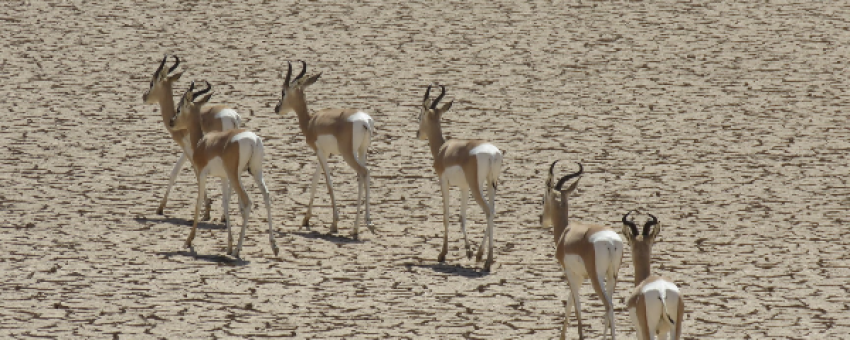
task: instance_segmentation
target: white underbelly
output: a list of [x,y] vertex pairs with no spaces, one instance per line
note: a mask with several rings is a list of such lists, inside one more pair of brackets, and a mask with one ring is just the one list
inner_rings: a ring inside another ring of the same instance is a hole
[[462,189],[468,189],[469,186],[466,180],[465,174],[462,167],[457,165],[445,168],[442,175],[443,176],[443,180],[447,182],[449,186],[456,186]]
[[317,137],[316,144],[317,148],[322,150],[326,155],[340,154],[336,137],[332,135],[321,135]]

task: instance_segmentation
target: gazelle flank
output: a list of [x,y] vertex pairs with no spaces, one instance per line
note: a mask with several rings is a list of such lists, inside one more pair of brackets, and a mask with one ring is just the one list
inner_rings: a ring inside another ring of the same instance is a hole
[[[453,102],[446,103],[441,108],[436,107],[445,95],[445,87],[440,84],[441,94],[432,102],[429,97],[432,87],[430,84],[423,99],[419,120],[418,139],[428,141],[434,161],[433,165],[438,177],[443,198],[444,228],[443,246],[438,258],[438,262],[444,262],[448,249],[448,234],[450,187],[458,187],[461,192],[461,227],[468,259],[473,257],[466,231],[466,214],[469,192],[482,209],[487,219],[487,227],[477,253],[476,261],[481,261],[485,245],[489,245],[488,256],[483,268],[484,271],[489,271],[493,262],[493,241],[495,205],[495,196],[504,153],[491,143],[481,140],[445,140],[441,127],[441,116],[451,108]],[[486,186],[489,202],[485,201],[483,190]]]
[[[565,319],[560,338],[565,339],[571,308],[574,303],[578,327],[579,339],[584,339],[582,327],[580,296],[580,288],[586,278],[590,278],[593,289],[604,305],[606,310],[604,335],[610,325],[612,340],[615,338],[615,326],[613,310],[613,294],[623,253],[623,244],[619,235],[610,228],[600,225],[569,222],[568,197],[575,190],[583,172],[583,166],[579,164],[579,171],[561,178],[553,188],[553,172],[556,160],[550,167],[546,183],[543,212],[541,222],[544,227],[554,226],[554,239],[556,246],[556,258],[564,271],[570,288],[570,295],[567,302]],[[562,189],[563,184],[573,178],[577,178],[568,188]]]
[[[175,164],[169,176],[169,182],[156,213],[162,215],[172,188],[180,171],[189,157],[191,157],[193,148],[190,142],[188,129],[173,129],[168,125],[175,113],[172,85],[181,78],[183,72],[173,73],[181,63],[179,57],[172,55],[175,60],[175,64],[167,69],[164,68],[169,56],[166,54],[159,66],[154,73],[149,88],[143,95],[143,102],[147,104],[159,103],[163,122],[171,137],[181,148],[183,152]],[[241,127],[241,118],[236,111],[223,105],[205,106],[201,110],[199,122],[204,133],[234,129]],[[203,220],[210,220],[210,206],[206,203]]]
[[358,191],[357,198],[357,212],[351,236],[357,240],[359,233],[361,205],[365,190],[365,224],[370,231],[375,232],[370,216],[369,194],[370,190],[370,172],[367,166],[367,152],[374,130],[374,121],[367,113],[357,109],[323,109],[311,115],[308,110],[305,95],[305,89],[312,85],[322,74],[305,77],[307,69],[306,62],[301,61],[303,70],[290,82],[293,67],[289,62],[280,100],[274,111],[281,115],[294,111],[297,117],[300,128],[308,145],[316,154],[318,161],[310,189],[310,198],[307,211],[301,225],[309,228],[309,221],[312,216],[312,207],[320,174],[324,172],[333,211],[333,221],[330,228],[330,233],[336,233],[339,217],[334,194],[330,171],[327,161],[328,157],[336,154],[341,155],[343,159],[357,174]]
[[[211,175],[222,179],[222,187],[226,229],[228,233],[227,253],[238,258],[241,250],[251,209],[251,203],[241,181],[240,174],[247,170],[252,176],[263,195],[267,212],[269,239],[274,254],[278,255],[278,248],[275,242],[271,212],[269,192],[263,179],[262,167],[264,152],[262,140],[255,134],[245,129],[234,129],[225,131],[205,133],[200,129],[200,107],[211,98],[211,86],[207,82],[207,88],[193,93],[194,81],[181,99],[177,112],[170,120],[170,127],[174,129],[185,129],[189,131],[190,143],[194,146],[191,159],[197,178],[199,190],[192,229],[185,243],[186,247],[191,247],[198,225],[199,209],[203,202],[207,177]],[[243,222],[237,246],[234,251],[228,208],[231,188],[236,190]],[[196,100],[200,95],[206,95]]]
[[660,276],[651,275],[651,256],[652,248],[661,229],[661,225],[655,216],[648,214],[650,218],[639,232],[636,224],[627,217],[634,211],[630,211],[623,216],[622,221],[624,225],[622,231],[630,245],[635,274],[635,288],[627,302],[627,308],[640,340],[653,340],[657,336],[662,339],[666,338],[669,332],[669,340],[680,340],[684,308],[684,299],[678,287],[670,280]]

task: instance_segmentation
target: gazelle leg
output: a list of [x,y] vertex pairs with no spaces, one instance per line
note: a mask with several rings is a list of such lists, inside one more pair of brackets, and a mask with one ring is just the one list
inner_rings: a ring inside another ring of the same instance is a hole
[[162,215],[165,207],[167,203],[168,197],[173,186],[180,171],[183,167],[187,159],[185,153],[181,153],[180,157],[175,164],[170,174],[169,182],[164,195],[156,212],[157,214]]
[[361,166],[366,170],[365,173],[365,225],[369,228],[372,233],[375,233],[374,225],[370,217],[370,197],[371,177],[369,169],[367,167],[367,148],[360,148],[358,156],[358,160]]
[[198,220],[201,206],[204,202],[206,185],[206,178],[205,174],[201,174],[197,176],[198,178],[198,196],[195,208],[194,216],[193,221],[193,225],[189,235],[185,242],[185,247],[190,248],[192,247],[192,243],[195,236],[198,224]]
[[573,305],[574,303],[572,294],[568,295],[567,303],[565,306],[565,317],[560,337],[560,340],[565,340],[566,338],[566,330],[569,324],[569,317],[573,310]]
[[[582,340],[584,339],[583,334],[583,328],[581,315],[581,311],[580,296],[579,296],[582,280],[579,276],[565,269],[565,272],[570,290],[571,297],[574,302],[574,309],[576,316],[578,327],[579,339]],[[565,328],[562,332],[562,334],[565,334]]]
[[313,213],[311,213],[317,186],[318,182],[322,169],[321,164],[317,162],[316,166],[316,170],[313,176],[312,183],[310,189],[310,197],[307,211],[304,218],[302,222],[302,227],[310,228],[309,221]]
[[327,163],[327,158],[322,149],[318,148],[317,151],[317,155],[322,168],[324,170],[326,181],[327,186],[331,200],[331,202],[333,213],[333,221],[330,230],[331,233],[335,233],[338,231],[337,226],[339,218],[337,208],[335,202],[335,198],[333,190],[333,186],[329,167]]
[[488,247],[488,256],[484,268],[485,271],[489,271],[493,261],[494,235],[494,228],[495,200],[495,195],[496,187],[492,183],[488,183],[489,212],[487,215],[489,244]]
[[449,211],[449,201],[450,197],[449,192],[449,187],[447,181],[441,177],[440,182],[441,190],[443,198],[443,214],[444,230],[443,245],[437,261],[441,263],[445,261],[445,259],[448,249],[448,239]]
[[[488,259],[483,268],[484,271],[489,271],[493,259],[492,256],[492,242],[488,245],[488,240],[492,241],[492,228],[493,224],[492,217],[492,210],[487,202],[483,199],[483,193],[480,187],[478,188],[473,188],[472,193],[473,197],[482,209],[487,219],[488,224],[476,255],[476,261],[479,262],[482,260],[485,247],[487,245],[489,249]],[[494,193],[490,192],[491,200]]]
[[250,199],[245,191],[239,175],[237,174],[229,174],[229,178],[232,186],[235,190],[237,194],[239,202],[240,210],[243,220],[238,241],[235,249],[232,253],[232,256],[239,258],[245,236],[247,224],[249,220],[251,205]]
[[[359,159],[357,159],[353,153],[342,153],[342,157],[347,164],[357,172],[357,188],[358,192],[357,197],[357,206],[354,227],[351,235],[354,239],[358,239],[360,220],[361,205],[363,194],[363,190],[366,184],[365,182],[368,177],[368,169],[365,168]],[[373,228],[369,227],[371,231],[374,232]]]
[[222,201],[224,218],[223,218],[227,232],[227,244],[226,253],[231,254],[233,247],[233,238],[231,230],[231,225],[229,215],[229,206],[231,194],[229,182],[228,180],[223,178],[222,181]]
[[268,228],[269,236],[269,240],[274,254],[277,256],[279,252],[279,248],[276,244],[274,236],[274,230],[272,220],[270,201],[270,195],[266,185],[264,181],[262,171],[258,166],[255,171],[255,167],[251,167],[253,177],[257,185],[260,189],[263,195],[264,200],[267,212],[267,217],[269,229]]
[[466,251],[468,259],[471,259],[473,255],[473,252],[468,241],[466,226],[466,215],[468,204],[469,189],[461,188],[461,195],[460,199],[461,203],[461,228],[463,235]]

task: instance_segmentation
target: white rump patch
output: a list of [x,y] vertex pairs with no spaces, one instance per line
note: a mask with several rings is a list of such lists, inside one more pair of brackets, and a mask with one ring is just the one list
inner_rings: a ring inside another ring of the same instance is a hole
[[222,122],[222,127],[223,131],[239,128],[241,125],[241,117],[235,110],[227,108],[229,109],[223,109],[217,112],[214,117]]
[[487,154],[495,155],[497,154],[501,154],[501,152],[497,147],[492,144],[488,143],[484,143],[470,150],[470,155]]
[[328,134],[329,135],[322,135],[318,136],[316,141],[317,147],[323,151],[327,155],[340,154],[336,137]]
[[615,244],[622,243],[622,240],[618,234],[612,230],[604,230],[595,233],[589,237],[590,243],[594,244],[598,242],[609,242]]
[[232,143],[238,143],[239,147],[239,160],[238,171],[241,173],[254,155],[254,150],[261,142],[258,136],[252,132],[248,131],[243,131],[232,137],[230,141]]
[[642,288],[641,293],[644,294],[651,291],[669,291],[680,292],[677,286],[671,282],[661,279],[659,279],[647,284]]
[[458,165],[456,165],[445,168],[442,175],[443,179],[447,182],[449,186],[456,186],[462,189],[468,189],[469,186],[466,180],[465,174],[462,167]]
[[369,115],[364,112],[360,111],[357,112],[349,116],[347,120],[350,122],[357,122],[359,121],[367,123],[367,127],[368,125],[372,125],[368,123],[373,120],[372,119]]

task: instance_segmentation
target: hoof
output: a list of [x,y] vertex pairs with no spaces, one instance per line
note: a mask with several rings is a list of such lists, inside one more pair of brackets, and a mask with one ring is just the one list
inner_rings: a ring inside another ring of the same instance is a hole
[[371,233],[375,234],[376,232],[376,230],[374,225],[371,221],[367,221],[366,224],[366,226]]
[[274,247],[273,250],[274,255],[277,256],[278,256],[279,252],[279,248],[278,247]]
[[472,259],[473,255],[473,251],[471,250],[467,250],[467,257],[468,259]]
[[446,262],[445,261],[446,254],[440,254],[438,257],[437,262],[442,263]]
[[353,240],[359,240],[359,235],[356,233],[351,233],[350,236]]
[[157,209],[156,212],[157,215],[164,215],[164,214],[163,210],[165,210],[161,207]]
[[333,222],[330,228],[330,233],[334,234],[338,233],[338,232],[337,221]]

